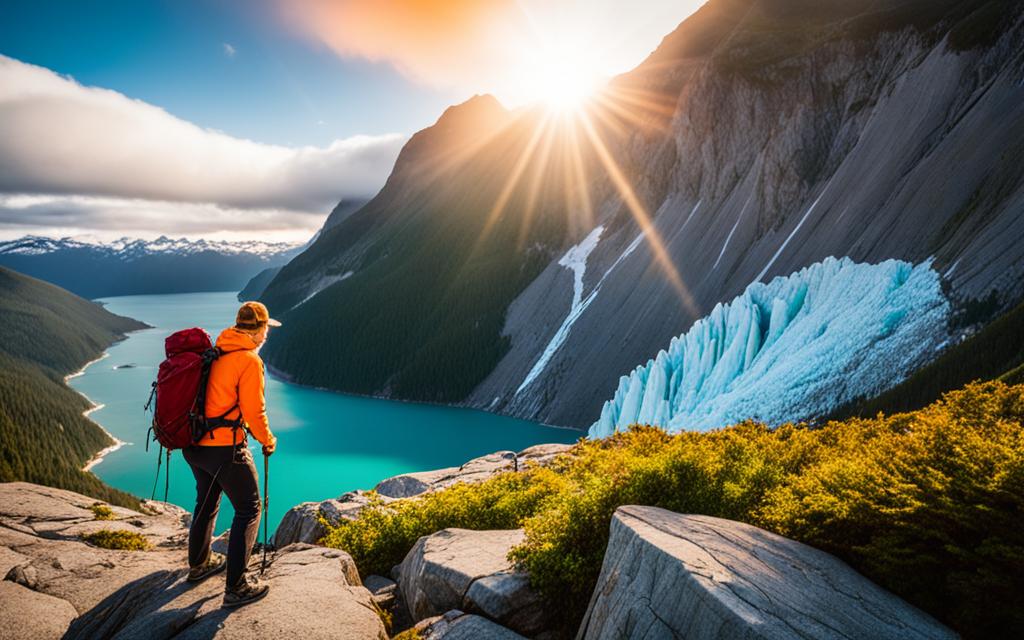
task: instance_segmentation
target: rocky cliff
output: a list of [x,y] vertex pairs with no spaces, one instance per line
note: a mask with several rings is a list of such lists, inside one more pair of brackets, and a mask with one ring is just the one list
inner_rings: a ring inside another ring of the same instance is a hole
[[[872,265],[895,258],[917,266],[930,259],[956,312],[987,295],[1005,309],[1024,292],[1024,168],[1013,159],[1024,155],[1024,27],[1018,2],[894,0],[889,1],[713,0],[672,32],[643,64],[616,80],[577,121],[557,120],[535,110],[509,112],[483,96],[455,108],[407,143],[385,188],[368,205],[325,234],[272,281],[263,298],[275,309],[289,309],[287,326],[267,348],[268,361],[303,382],[361,393],[460,403],[561,425],[588,426],[615,392],[619,377],[651,358],[701,318],[748,287],[834,257]],[[326,348],[320,338],[327,330],[338,339]]]

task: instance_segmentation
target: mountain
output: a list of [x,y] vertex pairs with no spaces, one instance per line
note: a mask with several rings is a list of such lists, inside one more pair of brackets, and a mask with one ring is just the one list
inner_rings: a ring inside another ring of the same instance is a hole
[[[300,253],[312,245],[323,232],[339,224],[360,208],[366,204],[367,200],[357,199],[343,199],[331,212],[321,228],[305,245],[294,251],[294,255]],[[261,271],[250,279],[238,294],[239,301],[252,300],[258,298],[269,284],[277,276],[284,264],[282,264],[278,266],[269,267]]]
[[84,464],[99,451],[113,444],[111,438],[96,424],[82,414],[91,406],[86,399],[65,384],[65,377],[80,369],[128,331],[146,328],[143,323],[110,313],[97,304],[83,299],[53,285],[0,267],[0,482],[24,480],[77,491],[124,505],[136,505],[137,499],[107,486],[92,474],[81,470]]
[[265,268],[283,264],[300,250],[296,244],[252,241],[235,242],[160,238],[153,240],[123,238],[114,242],[102,243],[70,238],[55,239],[36,236],[27,236],[16,240],[0,242],[0,264],[29,275],[49,281],[87,298],[123,295],[238,290],[255,274]]
[[[359,393],[462,404],[561,425],[590,427],[622,388],[620,379],[712,325],[731,314],[715,308],[726,303],[749,323],[723,324],[709,352],[720,363],[725,345],[741,345],[729,331],[745,325],[752,341],[766,345],[777,303],[794,310],[780,326],[801,328],[785,354],[795,358],[818,337],[801,313],[821,318],[822,347],[857,343],[857,349],[819,354],[817,379],[833,381],[815,413],[896,384],[924,362],[1022,300],[1024,291],[1024,165],[1014,159],[1024,156],[1024,23],[1020,3],[1001,0],[712,0],[684,22],[637,68],[615,79],[581,117],[552,117],[540,109],[506,110],[490,96],[478,96],[449,110],[406,143],[384,188],[370,202],[321,236],[272,280],[261,297],[286,323],[263,350],[269,364],[299,382]],[[938,291],[949,311],[928,315],[911,333],[924,339],[907,354],[887,349],[886,335],[917,319],[913,313],[877,316],[894,307],[883,288],[906,286],[890,261]],[[810,271],[831,269],[830,264],[848,265],[881,306],[863,309],[835,292],[809,289],[806,308],[784,291]],[[807,372],[781,360],[772,385],[759,388],[764,397],[785,398],[805,381],[778,372]],[[715,395],[736,390],[742,378],[726,367],[715,379],[679,370],[675,363],[663,371],[719,383]],[[807,418],[809,407],[789,403],[772,409],[778,417]],[[873,361],[876,375],[843,379],[843,372],[858,370]],[[694,405],[695,414],[714,415],[713,404]],[[651,405],[670,399],[653,393]]]

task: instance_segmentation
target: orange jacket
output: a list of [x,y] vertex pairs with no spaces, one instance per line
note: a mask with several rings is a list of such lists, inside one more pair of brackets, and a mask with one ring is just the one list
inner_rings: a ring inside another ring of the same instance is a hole
[[[208,382],[205,414],[207,418],[219,417],[228,412],[224,417],[228,419],[236,419],[241,416],[249,432],[264,446],[277,441],[270,430],[266,412],[264,388],[265,384],[263,363],[256,350],[257,346],[250,335],[232,328],[227,328],[217,338],[216,345],[225,353],[212,363]],[[244,429],[237,433],[229,426],[212,429],[212,438],[208,435],[203,436],[197,444],[201,446],[224,446],[243,441],[245,437]]]

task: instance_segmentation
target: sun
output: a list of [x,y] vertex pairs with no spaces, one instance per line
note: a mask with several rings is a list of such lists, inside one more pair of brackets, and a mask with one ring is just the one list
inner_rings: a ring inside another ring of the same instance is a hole
[[514,91],[518,98],[515,102],[544,104],[550,111],[563,113],[577,111],[583,108],[591,97],[604,83],[605,79],[594,60],[585,56],[586,48],[566,45],[537,47],[524,57],[522,65],[514,81]]
[[537,98],[551,110],[562,112],[579,110],[595,91],[600,83],[596,73],[587,69],[585,64],[566,60],[554,60],[540,71],[538,79]]

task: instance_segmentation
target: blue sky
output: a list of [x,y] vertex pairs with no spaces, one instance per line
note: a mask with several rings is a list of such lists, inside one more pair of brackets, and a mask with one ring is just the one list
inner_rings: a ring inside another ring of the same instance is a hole
[[[432,123],[446,106],[466,99],[472,92],[450,88],[432,88],[407,80],[388,63],[342,58],[326,47],[282,26],[272,6],[264,2],[235,0],[195,2],[109,0],[5,1],[0,4],[0,53],[74,77],[82,84],[105,87],[161,107],[183,119],[239,137],[283,145],[321,145],[356,134],[411,133]],[[225,43],[234,49],[234,55],[227,55]]]
[[0,3],[0,240],[28,234],[100,238],[168,236],[216,239],[269,239],[301,242],[311,236],[340,198],[371,198],[384,183],[405,139],[434,122],[446,108],[479,93],[493,93],[509,108],[540,102],[561,109],[641,62],[703,0],[345,0],[62,0],[40,1],[5,0]]

